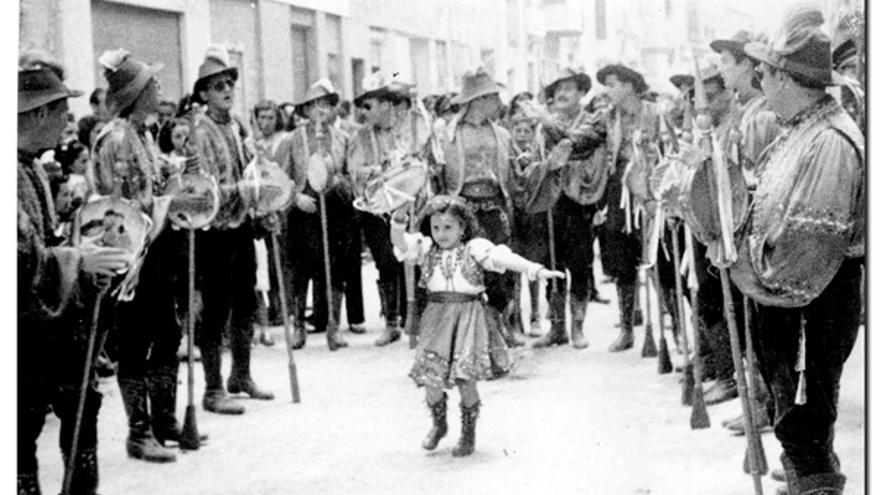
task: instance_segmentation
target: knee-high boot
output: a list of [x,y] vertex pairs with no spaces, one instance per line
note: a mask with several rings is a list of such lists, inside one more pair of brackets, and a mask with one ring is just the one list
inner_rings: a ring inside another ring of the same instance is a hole
[[550,331],[538,340],[534,342],[533,347],[540,348],[555,345],[566,345],[569,341],[566,329],[565,306],[565,294],[564,290],[559,290],[550,296],[550,308],[551,326]]
[[398,327],[398,317],[396,308],[398,292],[396,286],[396,281],[382,281],[379,285],[380,301],[382,305],[386,323],[385,327],[381,335],[375,342],[376,346],[382,347],[392,343],[400,339],[401,333]]
[[634,345],[633,325],[634,321],[634,300],[636,285],[634,282],[622,282],[619,278],[616,283],[618,298],[621,325],[619,335],[611,345],[609,349],[610,352],[617,352],[632,348]]
[[461,425],[462,423],[461,435],[457,445],[452,451],[452,455],[457,457],[469,455],[473,453],[475,446],[475,427],[479,412],[479,410],[482,402],[478,401],[470,406],[461,404]]
[[260,389],[253,380],[250,371],[251,352],[250,337],[251,331],[245,331],[233,328],[231,333],[233,334],[231,341],[232,369],[229,377],[227,381],[227,391],[231,394],[235,394],[244,393],[254,399],[261,400],[271,400],[275,398],[272,392]]
[[434,450],[437,446],[439,442],[448,432],[447,411],[447,396],[444,392],[442,399],[433,404],[427,404],[432,416],[432,428],[422,443],[422,447],[427,450]]
[[[73,467],[73,473],[71,478],[70,495],[95,495],[98,487],[99,479],[97,453],[95,447],[77,452]],[[69,459],[69,452],[62,452],[65,469],[67,468]],[[24,492],[27,493],[35,493],[40,494],[38,485],[36,492]]]
[[348,344],[342,337],[339,332],[339,319],[343,294],[342,290],[333,289],[331,294],[332,300],[333,324],[331,326],[328,321],[327,330],[327,336],[328,348],[332,351],[348,346]]
[[176,365],[157,369],[150,373],[148,380],[151,420],[154,435],[159,443],[165,447],[166,440],[177,442],[180,434],[180,426],[176,418],[177,378],[178,368]]
[[528,285],[530,298],[530,325],[528,335],[530,337],[541,337],[539,303],[539,290],[538,281],[530,281]]
[[582,298],[578,298],[572,297],[571,303],[572,309],[572,323],[571,334],[572,344],[575,349],[586,349],[589,345],[584,333],[583,327],[585,320],[589,296]]
[[204,371],[206,384],[205,394],[203,398],[203,407],[206,411],[213,412],[220,414],[230,414],[232,415],[243,414],[245,411],[244,407],[232,400],[227,394],[222,382],[221,367],[221,354],[219,345],[203,345],[202,350],[202,363]]
[[146,380],[142,378],[120,377],[118,382],[126,413],[128,417],[129,434],[126,440],[126,450],[129,457],[159,463],[177,461],[174,453],[160,444],[155,437],[152,430],[148,408],[148,390]]

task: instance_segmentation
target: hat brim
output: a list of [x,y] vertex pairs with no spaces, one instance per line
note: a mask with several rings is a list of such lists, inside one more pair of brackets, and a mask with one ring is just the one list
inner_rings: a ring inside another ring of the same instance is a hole
[[18,113],[24,113],[56,101],[63,99],[82,96],[84,93],[78,90],[68,90],[57,90],[36,96],[19,93],[18,98]]
[[717,40],[713,40],[709,45],[713,51],[720,54],[722,51],[726,50],[735,54],[745,54],[744,49],[745,43],[727,39],[721,39]]
[[546,86],[543,91],[545,99],[549,100],[552,98],[556,88],[561,82],[568,80],[575,80],[578,84],[579,87],[585,86],[586,88],[584,92],[586,94],[592,89],[592,80],[588,74],[583,73],[579,73],[557,79]]
[[616,64],[604,67],[597,72],[597,79],[601,85],[607,85],[606,80],[609,75],[614,75],[620,79],[632,83],[636,94],[641,94],[648,91],[649,87],[643,76],[635,70],[620,64]]
[[365,92],[354,99],[353,102],[356,107],[361,107],[363,103],[370,99],[387,100],[398,100],[407,98],[408,96],[392,89],[387,86],[385,86]]
[[239,77],[239,73],[237,67],[228,67],[204,75],[195,81],[193,88],[193,93],[192,98],[194,102],[201,104],[207,104],[199,95],[200,92],[206,90],[204,86],[209,79],[221,74],[228,74],[232,76],[233,81],[237,81]]
[[693,76],[688,74],[677,74],[670,77],[669,80],[675,87],[680,88],[685,85],[693,87],[695,80]]
[[339,101],[339,97],[338,93],[330,93],[328,94],[306,100],[294,105],[294,112],[303,117],[306,117],[304,113],[305,107],[312,103],[326,98],[331,106],[336,106]]
[[484,88],[472,94],[460,94],[450,100],[449,104],[458,105],[464,105],[478,98],[494,94],[499,94],[503,88],[495,82],[493,86]]
[[116,115],[123,110],[127,108],[134,102],[144,89],[151,78],[164,68],[164,64],[159,63],[147,64],[147,68],[139,73],[136,78],[118,93],[112,94],[108,91],[106,98],[106,105],[111,115]]
[[753,42],[747,44],[744,48],[746,55],[760,62],[765,63],[775,68],[804,77],[818,83],[827,86],[834,86],[838,84],[832,73],[834,71],[829,71],[827,78],[818,79],[801,73],[796,71],[787,70],[778,63],[774,61],[771,55],[771,48],[766,44]]

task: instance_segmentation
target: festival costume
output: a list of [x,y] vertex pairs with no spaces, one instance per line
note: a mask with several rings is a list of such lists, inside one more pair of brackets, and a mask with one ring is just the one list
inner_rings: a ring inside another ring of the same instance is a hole
[[[185,294],[186,253],[185,234],[166,228],[152,241],[139,273],[137,290],[133,300],[118,303],[114,332],[118,362],[118,384],[128,418],[129,430],[126,447],[130,457],[157,462],[175,461],[173,453],[161,447],[156,439],[174,438],[180,429],[175,417],[178,362],[176,354],[182,334],[175,307],[177,300]],[[132,201],[149,215],[153,208],[153,197],[162,187],[158,164],[159,149],[146,129],[139,129],[127,119],[117,118],[108,123],[96,139],[94,147],[95,186],[99,194],[111,195],[118,183],[123,197]]]
[[637,273],[642,257],[642,242],[641,226],[645,216],[640,207],[645,200],[645,190],[632,190],[629,185],[647,182],[647,178],[659,157],[656,146],[659,138],[660,115],[656,106],[650,102],[639,100],[639,106],[634,114],[617,107],[612,110],[607,121],[607,157],[611,171],[603,203],[608,206],[604,228],[600,229],[600,251],[603,269],[607,275],[614,278],[617,289],[622,333],[612,346],[612,352],[632,348],[636,307]]
[[[305,344],[305,313],[307,289],[310,279],[313,284],[313,303],[314,325],[319,331],[326,328],[328,340],[339,341],[337,335],[338,327],[327,328],[327,309],[320,211],[318,195],[307,182],[307,166],[311,155],[323,148],[329,153],[334,168],[330,172],[329,186],[325,193],[334,320],[338,324],[344,286],[345,262],[353,257],[351,246],[357,232],[350,181],[347,176],[345,159],[349,146],[349,138],[329,124],[322,124],[322,145],[317,141],[314,124],[309,123],[291,132],[278,148],[275,160],[294,182],[296,193],[303,193],[315,199],[316,209],[315,213],[307,213],[294,206],[289,210],[287,220],[287,234],[288,256],[292,277],[289,281],[290,307],[293,308],[294,328],[294,347],[299,348]],[[356,261],[360,263],[359,252]]]
[[[59,444],[66,464],[70,449],[88,337],[91,310],[97,294],[94,277],[80,273],[81,258],[77,249],[63,246],[62,239],[54,237],[57,220],[49,189],[48,177],[36,157],[18,150],[18,249],[18,297],[18,343],[17,406],[18,428],[17,448],[19,493],[40,493],[38,480],[37,441],[45,421],[47,408],[50,404],[61,423]],[[102,399],[93,376],[87,392],[71,489],[72,494],[93,494],[98,487],[97,442],[97,418]]]
[[245,408],[229,400],[223,384],[221,370],[221,348],[224,329],[229,321],[232,368],[227,387],[230,393],[244,392],[254,398],[271,399],[273,394],[260,390],[255,384],[250,373],[251,341],[253,337],[253,320],[256,309],[256,263],[254,243],[255,225],[248,216],[247,205],[237,186],[242,177],[244,166],[250,160],[242,143],[240,124],[229,115],[216,114],[209,109],[205,113],[195,116],[195,136],[201,168],[215,179],[220,188],[220,208],[209,229],[196,231],[196,283],[202,295],[202,323],[197,327],[196,340],[201,351],[206,384],[203,406],[206,410],[223,414],[242,414]]
[[[567,133],[573,126],[583,123],[586,111],[582,109],[573,117],[559,112],[552,114],[550,121],[541,125],[540,130],[547,154],[565,138],[572,142],[571,152],[563,167],[555,170],[562,192],[551,210],[557,266],[552,268],[556,270],[569,270],[571,278],[570,294],[572,319],[571,330],[573,345],[577,348],[584,348],[588,345],[583,333],[583,325],[591,292],[595,289],[592,275],[594,254],[593,249],[594,240],[593,215],[607,185],[608,169],[602,139],[585,136],[574,139]],[[567,341],[565,315],[566,290],[557,291],[554,301],[549,286],[557,281],[549,281],[547,291],[551,314],[556,315],[549,334],[534,344],[538,347]],[[549,250],[541,262],[549,264]]]
[[[445,129],[434,138],[438,140],[437,147],[441,152],[438,177],[441,187],[440,193],[461,196],[474,212],[478,223],[489,241],[495,244],[509,244],[511,239],[511,227],[512,205],[511,192],[517,187],[510,163],[510,137],[508,131],[492,121],[486,120],[478,124],[467,122],[462,112],[453,118]],[[515,309],[516,275],[509,273],[488,273],[486,279],[486,293],[491,317],[501,320],[500,325],[505,325],[507,315]],[[500,329],[505,335],[510,334],[507,327]],[[518,346],[523,341],[515,341]]]
[[783,132],[763,154],[757,167],[759,182],[746,223],[737,232],[738,259],[731,268],[731,279],[755,303],[755,321],[752,327],[758,364],[775,402],[775,432],[784,449],[783,460],[790,488],[799,493],[825,478],[833,478],[834,493],[840,493],[844,479],[835,463],[832,445],[840,379],[844,363],[853,348],[858,333],[860,304],[860,273],[864,258],[865,198],[864,140],[856,124],[832,98],[826,96],[785,123]]

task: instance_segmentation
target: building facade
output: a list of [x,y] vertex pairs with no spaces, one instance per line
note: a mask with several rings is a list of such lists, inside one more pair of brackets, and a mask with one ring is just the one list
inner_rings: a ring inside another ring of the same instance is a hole
[[[364,78],[376,70],[398,74],[399,79],[416,84],[421,95],[458,90],[463,73],[482,65],[513,92],[539,89],[546,66],[541,0],[64,0],[21,0],[19,6],[20,48],[44,48],[66,64],[69,85],[87,90],[106,85],[97,58],[104,50],[125,47],[141,60],[165,64],[159,76],[165,98],[176,99],[191,91],[205,50],[211,44],[225,45],[240,73],[236,111],[242,114],[263,98],[283,102],[301,100],[310,84],[322,76],[332,80],[346,100],[360,93]],[[89,112],[87,97],[70,102],[72,110],[78,117]]]

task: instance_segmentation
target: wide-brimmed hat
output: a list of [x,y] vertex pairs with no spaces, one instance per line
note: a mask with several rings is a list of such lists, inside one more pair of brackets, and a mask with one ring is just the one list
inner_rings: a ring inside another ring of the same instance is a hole
[[746,44],[757,41],[760,41],[757,36],[746,30],[740,30],[730,38],[713,40],[710,44],[710,48],[715,52],[720,54],[722,51],[726,50],[734,54],[746,55],[744,48]]
[[568,80],[574,80],[578,86],[579,89],[585,93],[589,92],[592,86],[592,81],[589,75],[581,68],[568,67],[561,70],[553,81],[544,88],[544,98],[548,100],[552,98],[557,86],[563,81]]
[[61,99],[81,96],[83,92],[67,89],[58,73],[52,67],[39,65],[20,69],[18,76],[18,113],[20,114],[40,107]]
[[304,98],[294,105],[294,111],[301,116],[305,117],[304,111],[306,105],[320,99],[327,98],[330,106],[335,106],[339,100],[339,95],[332,83],[329,79],[323,78],[314,83],[308,90]]
[[747,55],[771,66],[789,73],[798,75],[816,83],[831,86],[836,84],[832,72],[831,40],[820,28],[824,20],[821,12],[811,7],[798,6],[787,14],[779,35],[769,44],[754,42],[746,44],[744,50]]
[[855,41],[851,39],[847,39],[832,51],[832,65],[835,70],[839,68],[845,61],[857,56],[857,47]]
[[675,74],[668,79],[676,88],[680,88],[685,85],[686,85],[692,88],[694,84],[695,80],[693,75],[687,74]]
[[412,91],[415,86],[410,84],[399,81],[394,75],[388,76],[381,72],[375,72],[364,79],[363,87],[364,91],[353,100],[354,106],[359,107],[368,99],[374,99],[391,101],[396,103],[411,97]]
[[462,90],[458,95],[450,100],[450,104],[461,105],[467,104],[477,98],[493,94],[498,94],[504,87],[498,83],[486,72],[484,68],[480,67],[475,71],[466,73],[462,78]]
[[206,50],[205,58],[198,70],[198,79],[195,81],[193,89],[193,99],[196,103],[205,104],[200,95],[200,92],[206,90],[205,85],[210,78],[219,74],[228,74],[236,82],[239,76],[238,69],[231,64],[227,50],[223,47],[218,45],[213,45]]
[[106,98],[106,105],[111,115],[117,115],[133,104],[152,78],[165,66],[161,63],[149,64],[134,59],[128,51],[120,48],[120,49],[106,51],[98,58],[98,62],[104,67],[104,76],[108,83]]
[[611,64],[600,69],[597,73],[597,79],[601,84],[606,85],[606,80],[609,75],[615,75],[619,80],[629,82],[633,85],[636,94],[642,94],[648,90],[648,86],[642,74],[631,68],[622,64]]

